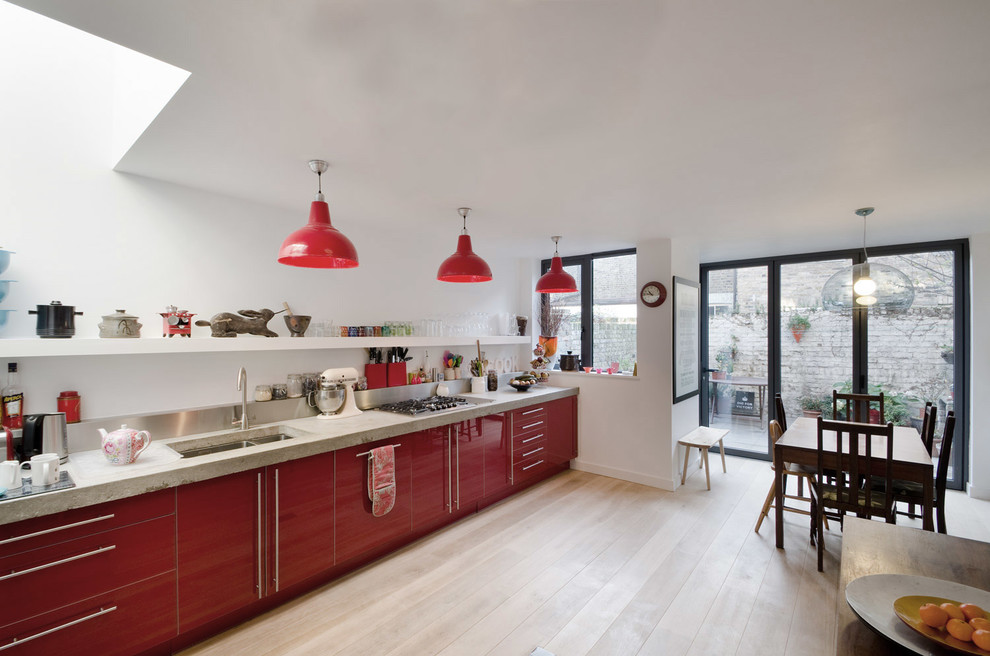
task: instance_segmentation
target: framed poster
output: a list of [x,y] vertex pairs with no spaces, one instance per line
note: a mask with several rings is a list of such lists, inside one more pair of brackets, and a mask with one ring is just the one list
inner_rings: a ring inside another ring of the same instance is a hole
[[673,283],[673,402],[677,403],[700,393],[700,361],[699,357],[700,339],[700,284],[674,275]]

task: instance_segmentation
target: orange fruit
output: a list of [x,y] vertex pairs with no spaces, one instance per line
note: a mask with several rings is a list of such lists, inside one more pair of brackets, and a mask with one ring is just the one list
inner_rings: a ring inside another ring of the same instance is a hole
[[983,650],[990,651],[990,631],[981,629],[974,632],[972,636],[972,640],[976,646]]
[[967,621],[977,618],[986,618],[986,613],[982,608],[974,604],[967,603],[959,604],[959,608],[964,615]]
[[983,618],[974,618],[969,621],[970,626],[971,626],[976,630],[983,630],[990,631],[990,620]]
[[940,628],[945,625],[949,618],[948,613],[940,607],[932,603],[926,603],[919,608],[919,615],[922,621],[928,626],[934,628]]
[[946,625],[946,629],[951,636],[963,642],[971,642],[974,631],[973,631],[972,627],[963,621],[953,618],[948,621]]
[[946,602],[940,606],[948,615],[950,619],[957,619],[961,621],[966,621],[965,615],[962,612],[959,607],[952,603]]

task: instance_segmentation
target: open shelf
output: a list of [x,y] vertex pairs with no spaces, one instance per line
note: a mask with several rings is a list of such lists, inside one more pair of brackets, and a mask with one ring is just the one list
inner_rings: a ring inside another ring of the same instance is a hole
[[473,345],[477,339],[484,345],[528,345],[532,338],[528,336],[456,336],[426,337],[415,336],[334,338],[330,337],[308,338],[277,337],[269,338],[243,335],[235,338],[187,337],[129,339],[125,338],[108,339],[94,338],[56,338],[0,339],[0,357],[7,359],[33,357],[157,354],[304,350],[351,349],[374,347],[450,347],[462,345]]

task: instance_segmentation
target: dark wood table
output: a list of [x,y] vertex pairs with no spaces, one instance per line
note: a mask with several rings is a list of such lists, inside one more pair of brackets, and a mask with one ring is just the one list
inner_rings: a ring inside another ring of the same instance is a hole
[[876,633],[853,613],[845,599],[845,589],[850,582],[862,576],[874,574],[909,574],[951,581],[990,591],[990,544],[881,522],[848,517],[843,530],[840,575],[836,599],[836,656],[900,654],[909,653],[905,649],[889,641]]
[[[923,511],[923,528],[928,531],[934,531],[933,511],[934,499],[933,463],[917,430],[911,427],[894,426],[893,478],[917,482],[923,485],[924,506]],[[817,467],[817,419],[803,417],[795,420],[778,440],[774,448],[776,462],[786,462]],[[775,470],[776,508],[776,547],[784,548],[784,514],[782,468]],[[824,437],[825,458],[823,467],[842,471],[846,463],[837,462],[834,454],[836,438],[834,432],[825,432]],[[886,454],[886,445],[884,436],[873,436],[872,454]],[[883,475],[884,471],[880,469],[874,474]],[[833,454],[827,453],[830,448]]]

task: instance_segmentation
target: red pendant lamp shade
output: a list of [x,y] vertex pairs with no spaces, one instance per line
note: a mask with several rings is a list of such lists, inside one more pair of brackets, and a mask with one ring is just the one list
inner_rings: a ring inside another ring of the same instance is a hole
[[460,208],[459,212],[464,220],[464,229],[458,240],[456,252],[442,262],[437,273],[437,281],[466,283],[483,282],[492,280],[492,272],[485,260],[473,252],[470,236],[466,232],[466,218],[471,208]]
[[556,244],[560,238],[559,236],[554,236],[555,246],[555,253],[552,259],[549,271],[538,280],[535,290],[538,293],[572,293],[578,291],[577,284],[573,276],[564,271],[561,258],[557,252]]
[[[353,243],[342,233],[331,224],[328,204],[324,200],[320,184],[320,190],[311,205],[308,224],[292,233],[285,239],[279,251],[278,262],[286,265],[310,268],[352,268],[358,266],[358,255]],[[321,160],[312,160],[309,165],[319,176],[327,169],[327,163]]]

